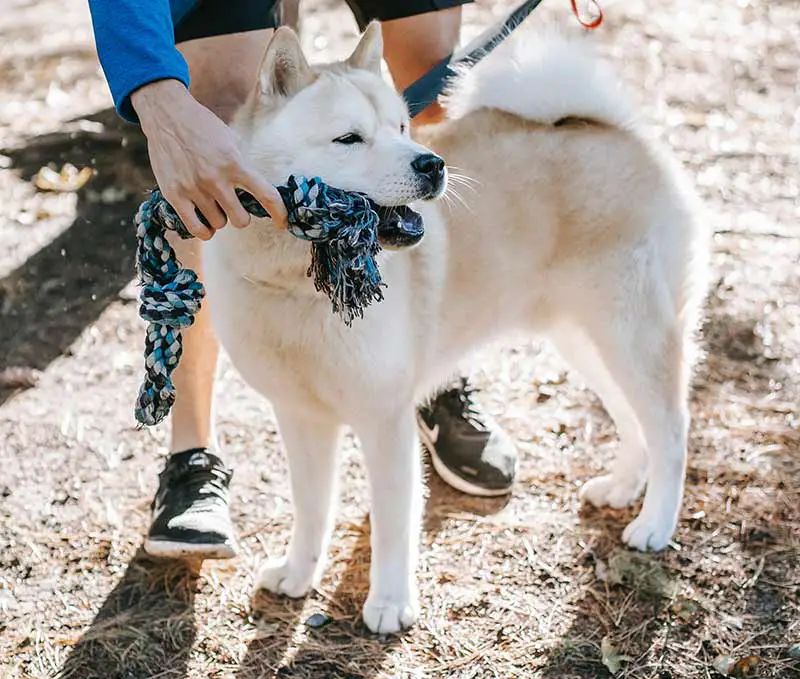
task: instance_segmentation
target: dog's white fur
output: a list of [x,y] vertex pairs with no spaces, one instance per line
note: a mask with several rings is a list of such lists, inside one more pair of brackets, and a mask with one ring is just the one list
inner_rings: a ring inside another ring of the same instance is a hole
[[[366,317],[346,328],[306,275],[309,245],[259,222],[244,230],[224,229],[207,246],[204,274],[216,329],[230,357],[245,379],[272,401],[289,458],[296,517],[286,559],[261,568],[258,586],[297,597],[313,587],[320,573],[331,523],[337,440],[342,424],[351,425],[361,439],[372,490],[372,584],[363,611],[365,625],[377,633],[394,632],[414,622],[419,612],[415,577],[421,514],[420,458],[415,428],[415,404],[451,374],[464,354],[510,332],[538,333],[548,337],[599,394],[618,427],[621,448],[609,474],[586,482],[581,495],[595,505],[626,506],[647,486],[641,513],[624,531],[623,541],[641,550],[667,546],[676,526],[682,497],[688,427],[687,398],[693,332],[704,287],[706,241],[697,219],[695,200],[675,167],[646,140],[614,76],[583,40],[568,40],[559,33],[514,37],[462,78],[449,100],[452,119],[408,137],[405,104],[380,77],[381,31],[373,24],[348,63],[311,69],[292,31],[279,29],[267,50],[258,87],[236,120],[244,152],[269,181],[282,184],[290,173],[317,175],[336,187],[365,192],[382,204],[401,204],[423,196],[409,161],[430,147],[474,181],[475,192],[462,203],[437,201],[414,204],[424,217],[427,235],[416,249],[381,253],[380,267],[387,285],[384,301],[367,308]],[[356,130],[366,142],[347,146],[331,141]]]

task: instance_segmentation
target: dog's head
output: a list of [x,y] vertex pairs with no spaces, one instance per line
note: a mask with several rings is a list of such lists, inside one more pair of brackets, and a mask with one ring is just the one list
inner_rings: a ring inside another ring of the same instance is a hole
[[[354,52],[345,62],[316,68],[309,66],[296,34],[286,27],[277,30],[265,52],[257,85],[247,104],[238,115],[235,125],[243,137],[243,148],[251,163],[269,180],[277,184],[284,183],[290,174],[321,177],[328,184],[345,190],[365,193],[380,206],[398,206],[439,197],[446,189],[447,173],[443,159],[409,138],[409,115],[404,101],[381,76],[382,38],[379,24],[373,23],[366,30]],[[403,245],[402,234],[383,233],[380,238],[386,246]]]

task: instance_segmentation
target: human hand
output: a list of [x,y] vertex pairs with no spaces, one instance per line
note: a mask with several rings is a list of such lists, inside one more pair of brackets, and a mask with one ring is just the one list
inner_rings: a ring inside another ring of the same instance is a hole
[[[246,227],[252,216],[244,209],[235,193],[237,186],[251,193],[269,213],[275,226],[286,228],[286,209],[277,189],[246,167],[237,146],[234,132],[210,111],[196,101],[181,83],[175,80],[164,80],[151,83],[134,92],[131,99],[148,142],[148,149],[152,167],[161,192],[193,235],[206,241],[229,222],[236,227]],[[201,221],[196,209],[203,215],[210,227]]]

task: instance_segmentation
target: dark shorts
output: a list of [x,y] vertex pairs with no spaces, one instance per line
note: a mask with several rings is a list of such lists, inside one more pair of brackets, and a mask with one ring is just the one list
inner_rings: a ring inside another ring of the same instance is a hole
[[[281,25],[280,2],[275,0],[201,0],[179,21],[175,23],[175,43],[201,38],[269,28],[275,28]],[[372,20],[388,21],[450,8],[466,4],[473,0],[346,0],[362,30]]]

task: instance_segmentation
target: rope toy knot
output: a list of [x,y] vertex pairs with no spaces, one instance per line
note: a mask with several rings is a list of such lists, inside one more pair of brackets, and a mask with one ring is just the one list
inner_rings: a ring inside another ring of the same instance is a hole
[[138,242],[137,255],[138,271],[141,285],[139,314],[148,324],[145,342],[145,379],[140,389],[135,408],[136,419],[143,425],[155,425],[166,416],[175,400],[175,390],[171,375],[179,361],[182,351],[180,330],[193,324],[195,315],[200,308],[205,291],[195,272],[179,267],[175,253],[164,235],[168,228],[186,239],[193,237],[178,216],[156,189],[140,207],[135,218]]
[[[355,318],[363,318],[365,306],[383,299],[383,283],[376,261],[379,252],[378,231],[382,228],[393,238],[415,243],[423,234],[422,217],[406,206],[387,208],[379,206],[363,194],[330,187],[318,178],[299,177],[291,175],[286,186],[277,187],[288,212],[289,233],[310,243],[311,259],[307,275],[313,278],[316,290],[326,293],[334,310],[349,327]],[[200,310],[205,291],[195,272],[181,267],[165,235],[169,229],[185,240],[193,236],[157,188],[140,207],[135,218],[138,244],[137,265],[141,285],[139,315],[148,323],[145,345],[145,377],[136,402],[134,417],[142,425],[152,426],[164,420],[175,400],[175,389],[171,376],[179,361],[182,351],[181,330],[193,324],[196,313]],[[237,196],[246,210],[257,217],[269,217],[268,211],[250,194],[237,189]]]
[[142,302],[139,311],[141,318],[148,321],[165,325],[178,329],[188,327],[194,322],[194,315],[199,311],[204,291],[203,285],[199,282],[195,272],[187,269],[180,269],[177,273],[174,280],[164,283],[156,281],[144,285],[141,297]]

